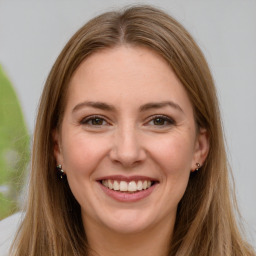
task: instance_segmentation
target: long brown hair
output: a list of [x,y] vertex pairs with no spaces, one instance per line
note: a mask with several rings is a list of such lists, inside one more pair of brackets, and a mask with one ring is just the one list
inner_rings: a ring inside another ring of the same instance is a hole
[[217,97],[212,77],[205,59],[202,53],[188,32],[174,19],[162,11],[149,6],[135,6],[119,12],[111,12],[105,13],[93,19],[83,26],[69,41],[57,59],[49,75],[41,98],[35,130],[32,158],[32,167],[27,207],[23,222],[18,232],[13,248],[13,255],[18,256],[56,256],[87,255],[88,247],[81,217],[80,207],[71,192],[66,180],[62,181],[58,180],[56,173],[56,164],[53,153],[54,143],[52,137],[52,132],[60,127],[66,102],[68,85],[73,73],[82,61],[90,55],[102,49],[111,48],[124,44],[143,46],[152,49],[166,60],[175,72],[186,90],[194,108],[195,119],[199,127],[207,128],[209,134],[210,150],[204,165],[199,172],[191,174],[186,192],[179,204],[173,237],[170,243],[170,255],[184,256],[195,255],[199,256],[254,255],[252,250],[243,239],[238,228],[234,212],[236,205],[235,197],[230,191],[228,168]]

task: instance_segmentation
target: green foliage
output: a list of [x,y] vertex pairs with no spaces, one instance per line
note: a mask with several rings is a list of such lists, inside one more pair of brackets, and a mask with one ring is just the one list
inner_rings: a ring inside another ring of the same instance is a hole
[[22,187],[28,163],[29,159],[29,143],[30,141],[27,128],[25,124],[23,116],[19,102],[15,92],[9,80],[0,65],[0,220],[16,211],[18,208],[18,200]]

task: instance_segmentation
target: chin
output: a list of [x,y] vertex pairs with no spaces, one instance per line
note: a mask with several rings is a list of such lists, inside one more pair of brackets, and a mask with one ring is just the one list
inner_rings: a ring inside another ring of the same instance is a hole
[[123,209],[118,211],[111,216],[102,220],[102,224],[108,229],[111,230],[116,233],[123,234],[133,234],[142,232],[149,229],[155,225],[155,217],[150,215],[151,214],[144,213],[146,212],[143,213],[137,210],[125,209]]

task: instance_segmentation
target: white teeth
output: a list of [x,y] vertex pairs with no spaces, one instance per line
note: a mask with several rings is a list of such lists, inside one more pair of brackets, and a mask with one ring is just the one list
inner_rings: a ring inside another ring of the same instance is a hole
[[142,188],[145,189],[147,188],[147,181],[144,181],[142,185]]
[[113,184],[110,179],[109,181],[108,179],[108,187],[109,189],[113,189]]
[[105,187],[109,187],[108,182],[108,180],[103,180],[102,183]]
[[102,184],[106,187],[112,190],[126,192],[126,191],[130,192],[134,192],[143,190],[147,189],[152,186],[152,182],[147,180],[142,181],[140,180],[136,182],[134,181],[127,182],[125,181],[109,180],[111,179],[107,180],[102,180]]
[[120,191],[127,191],[128,187],[128,186],[127,182],[123,181],[121,181],[120,184]]
[[118,181],[115,180],[113,184],[113,189],[115,190],[119,190],[120,188]]
[[128,190],[128,191],[133,192],[137,191],[137,186],[135,182],[136,181],[131,181],[130,183],[129,181]]
[[138,181],[137,186],[137,190],[139,190],[139,191],[143,189],[142,185],[142,181]]

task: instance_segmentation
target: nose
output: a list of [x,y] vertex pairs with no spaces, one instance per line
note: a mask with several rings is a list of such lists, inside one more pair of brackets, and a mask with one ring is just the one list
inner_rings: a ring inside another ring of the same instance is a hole
[[121,164],[124,167],[132,167],[141,163],[146,159],[146,152],[144,148],[143,147],[142,138],[138,138],[141,137],[138,133],[135,128],[131,127],[126,127],[128,128],[118,129],[116,132],[114,136],[110,153],[110,157],[113,162]]

